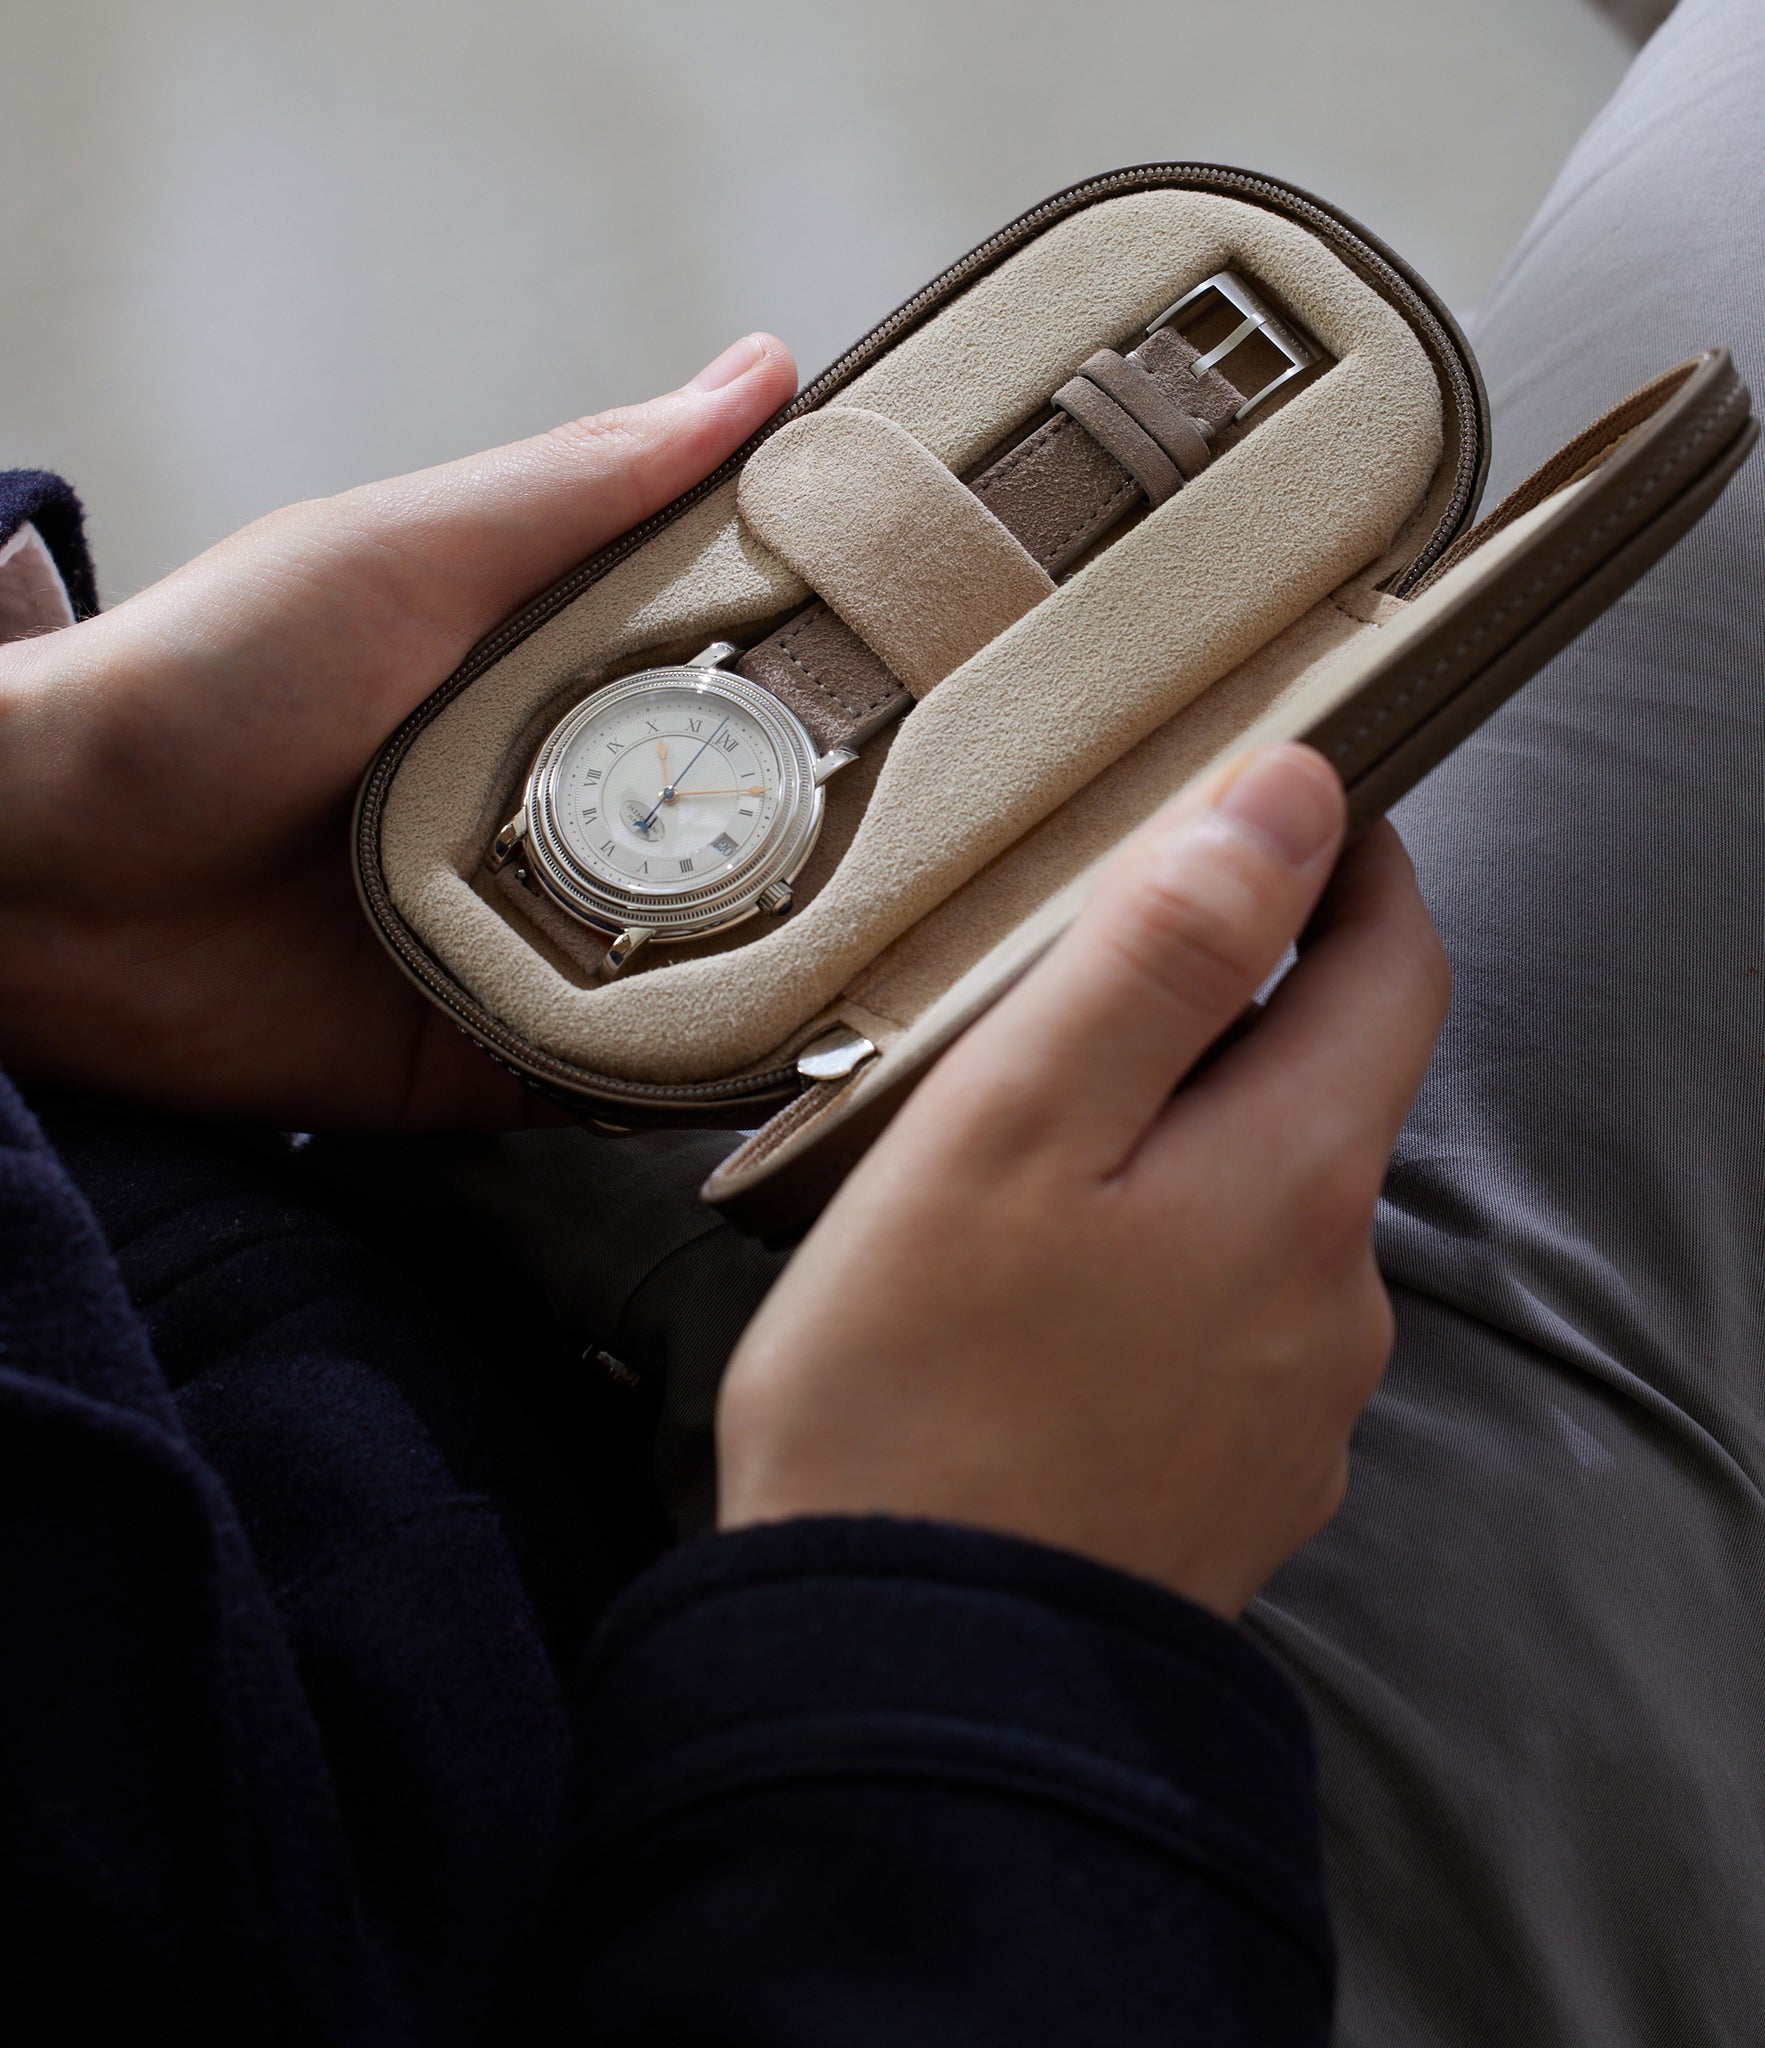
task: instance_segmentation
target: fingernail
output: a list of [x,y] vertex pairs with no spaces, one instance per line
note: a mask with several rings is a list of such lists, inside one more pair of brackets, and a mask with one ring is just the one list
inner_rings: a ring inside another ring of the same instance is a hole
[[727,348],[691,380],[688,388],[706,392],[718,390],[738,380],[762,360],[765,352],[756,338],[750,335]]
[[1253,759],[1228,785],[1214,806],[1215,814],[1262,841],[1270,852],[1294,870],[1304,870],[1334,845],[1342,824],[1343,808],[1340,793],[1319,769],[1318,757],[1297,746],[1284,745]]

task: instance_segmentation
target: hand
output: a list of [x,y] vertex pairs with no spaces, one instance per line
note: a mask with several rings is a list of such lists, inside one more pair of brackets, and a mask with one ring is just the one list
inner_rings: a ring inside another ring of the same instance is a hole
[[[1116,858],[1074,928],[933,1070],[803,1244],[736,1351],[719,1410],[720,1519],[726,1527],[802,1514],[887,1513],[977,1524],[1074,1550],[1151,1579],[1231,1617],[1339,1505],[1351,1425],[1382,1373],[1393,1325],[1369,1239],[1386,1160],[1446,1012],[1447,968],[1398,839],[1382,824],[1351,849],[1313,916],[1343,834],[1343,793],[1320,756],[1291,745],[1265,751],[1159,815]],[[1303,926],[1301,956],[1251,1029],[1196,1073],[1196,1063],[1241,1014]]]
[[517,1124],[531,1098],[400,977],[371,933],[355,899],[347,855],[347,820],[356,783],[378,745],[488,631],[526,599],[708,474],[795,391],[795,369],[782,343],[761,335],[738,344],[682,390],[487,454],[272,514],[103,617],[0,650],[0,1060],[15,1070],[197,1111],[254,1116],[303,1127]]

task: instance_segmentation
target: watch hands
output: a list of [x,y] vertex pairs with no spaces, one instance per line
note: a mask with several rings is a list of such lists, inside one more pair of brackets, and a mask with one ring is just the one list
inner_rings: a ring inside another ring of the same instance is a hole
[[633,792],[626,795],[618,806],[619,814],[628,828],[647,842],[659,842],[664,834],[664,827],[652,809],[646,819],[644,799]]
[[647,830],[672,789],[690,772],[704,752],[718,736],[728,722],[727,714],[703,743],[675,784],[667,786],[658,796],[656,803],[640,823],[637,829]]

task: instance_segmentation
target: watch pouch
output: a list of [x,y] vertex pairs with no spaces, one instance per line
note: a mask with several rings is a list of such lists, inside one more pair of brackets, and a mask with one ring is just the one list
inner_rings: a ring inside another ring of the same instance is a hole
[[[1342,773],[1355,825],[1376,817],[1663,553],[1711,503],[1756,438],[1748,394],[1720,348],[1665,372],[1570,444],[1478,526],[1472,524],[1488,457],[1488,410],[1472,354],[1449,313],[1405,264],[1352,220],[1278,181],[1215,166],[1151,165],[1098,177],[1048,200],[979,245],[843,355],[714,475],[536,598],[495,632],[391,736],[364,777],[352,839],[366,914],[399,965],[464,1031],[532,1084],[602,1128],[720,1124],[750,1131],[704,1191],[744,1227],[785,1232],[809,1221],[935,1057],[1054,941],[1114,847],[1192,778],[1254,743],[1299,737]],[[609,942],[484,857],[521,800],[528,767],[557,720],[591,693],[638,670],[682,664],[713,641],[780,647],[781,696],[817,669],[785,623],[809,618],[905,683],[914,703],[826,784],[824,823],[787,915],[640,952],[615,980],[596,972]],[[1179,479],[1096,396],[1163,313],[1221,271],[1240,278],[1319,350],[1321,362],[1218,442],[1214,460]],[[1053,434],[1093,444],[1086,404],[1142,485],[1123,484],[1124,517],[1074,557],[1059,531],[1013,539],[1006,497]]]

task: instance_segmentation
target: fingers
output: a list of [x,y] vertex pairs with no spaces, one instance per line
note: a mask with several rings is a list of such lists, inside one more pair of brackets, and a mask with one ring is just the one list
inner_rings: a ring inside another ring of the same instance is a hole
[[771,335],[755,334],[733,345],[685,386],[650,401],[588,417],[493,451],[346,494],[324,509],[352,517],[375,548],[411,546],[423,567],[438,570],[433,601],[457,611],[472,637],[579,562],[665,506],[716,468],[795,394],[797,372],[788,348]]
[[1111,1173],[1130,1155],[1193,1062],[1245,1007],[1313,910],[1342,839],[1346,810],[1340,782],[1319,755],[1299,745],[1280,745],[1251,756],[1168,808],[1132,839],[1100,880],[1081,917],[1052,951],[958,1047],[937,1095],[973,1101],[988,1142],[1007,1151],[1022,1144],[1053,1145],[1084,1172]]
[[1417,887],[1414,870],[1395,830],[1383,820],[1362,837],[1338,871],[1294,971],[1282,982],[1258,1028],[1221,1065],[1241,1063],[1234,1084],[1256,1088],[1266,1079],[1291,1096],[1349,1107],[1381,1154],[1388,1154],[1423,1079],[1450,1000],[1450,974],[1440,940]]
[[1241,1133],[1240,1155],[1249,1162],[1276,1157],[1332,1173],[1371,1210],[1391,1149],[1421,1083],[1446,1012],[1451,986],[1445,957],[1400,840],[1388,823],[1380,822],[1349,850],[1332,881],[1298,960],[1253,1028],[1173,1104],[1143,1163],[1152,1173],[1194,1139],[1196,1122],[1219,1120]]

